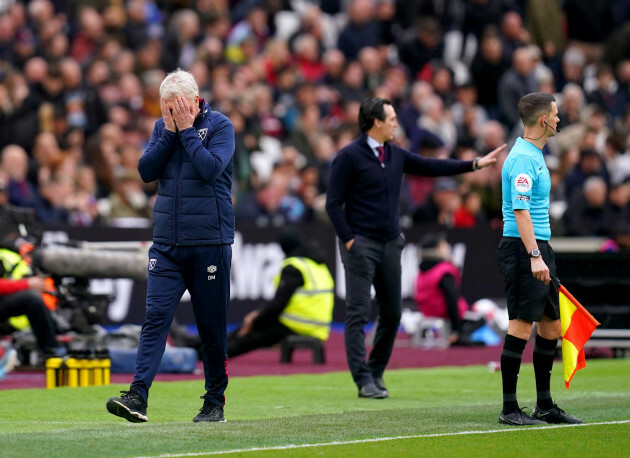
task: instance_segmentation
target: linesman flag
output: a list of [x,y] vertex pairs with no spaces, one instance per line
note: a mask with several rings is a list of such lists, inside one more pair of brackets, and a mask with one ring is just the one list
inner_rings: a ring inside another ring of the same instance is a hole
[[572,296],[564,286],[560,285],[559,290],[559,299],[560,317],[562,329],[562,349],[563,369],[566,388],[569,389],[569,385],[571,380],[577,371],[585,367],[585,358],[583,347],[590,337],[595,329],[600,323]]

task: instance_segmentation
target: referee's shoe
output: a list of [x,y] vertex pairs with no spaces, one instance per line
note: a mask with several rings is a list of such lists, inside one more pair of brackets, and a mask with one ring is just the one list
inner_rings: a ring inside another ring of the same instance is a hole
[[534,425],[538,425],[547,424],[546,421],[537,419],[525,413],[522,408],[518,408],[513,412],[507,413],[501,412],[498,422],[502,424],[521,426]]
[[546,411],[541,409],[537,406],[535,408],[532,415],[533,418],[544,421],[548,423],[559,424],[580,424],[584,423],[582,419],[567,414],[555,404],[554,404],[552,408]]
[[112,414],[124,418],[130,422],[147,422],[148,418],[146,414],[147,408],[147,404],[133,389],[129,391],[121,391],[121,397],[112,397],[106,402],[107,410]]

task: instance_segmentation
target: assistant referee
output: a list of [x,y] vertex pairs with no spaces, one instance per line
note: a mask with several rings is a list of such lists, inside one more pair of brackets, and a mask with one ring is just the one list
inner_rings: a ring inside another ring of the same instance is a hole
[[[503,392],[503,409],[499,417],[499,423],[514,425],[527,425],[551,423],[584,423],[579,419],[567,414],[552,401],[550,390],[550,379],[557,342],[561,335],[558,290],[554,253],[548,242],[551,235],[549,219],[549,197],[551,186],[550,175],[545,163],[542,151],[549,138],[557,134],[558,110],[554,97],[546,93],[539,92],[528,94],[521,98],[518,107],[519,113],[524,125],[524,135],[517,139],[502,168],[502,209],[504,222],[503,237],[498,248],[497,255],[500,270],[505,279],[509,321],[509,325],[501,357]],[[537,395],[536,406],[531,416],[523,412],[516,401],[517,383],[523,351],[531,334],[533,322],[537,322],[537,332],[533,357]]]

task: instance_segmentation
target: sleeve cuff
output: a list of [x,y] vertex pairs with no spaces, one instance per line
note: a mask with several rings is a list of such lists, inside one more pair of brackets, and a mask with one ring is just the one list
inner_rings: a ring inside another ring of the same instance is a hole
[[169,140],[173,140],[177,135],[177,133],[175,132],[170,131],[165,128],[163,128],[161,136]]

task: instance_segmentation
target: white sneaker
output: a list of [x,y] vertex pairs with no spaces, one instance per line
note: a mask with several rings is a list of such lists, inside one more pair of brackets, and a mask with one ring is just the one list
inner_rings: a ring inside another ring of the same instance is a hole
[[17,363],[17,350],[10,348],[12,349],[7,349],[5,354],[0,360],[0,381],[4,378],[6,374],[10,373],[15,367]]

